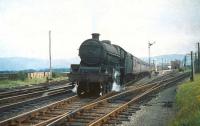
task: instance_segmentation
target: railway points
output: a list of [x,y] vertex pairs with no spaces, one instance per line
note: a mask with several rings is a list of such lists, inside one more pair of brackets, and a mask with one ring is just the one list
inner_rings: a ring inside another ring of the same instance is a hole
[[[97,98],[84,98],[82,99],[77,96],[72,96],[68,95],[68,97],[64,99],[65,95],[62,99],[58,100],[60,98],[56,97],[53,99],[58,99],[53,102],[50,102],[45,105],[41,106],[40,105],[35,109],[30,110],[25,112],[19,113],[14,116],[6,118],[0,122],[0,125],[12,125],[10,124],[17,125],[28,125],[32,124],[37,125],[45,125],[49,124],[57,119],[64,117],[67,114],[72,113],[75,111],[80,109],[81,107],[88,106],[89,102],[98,102],[102,100],[103,99],[107,99],[111,98],[116,95],[119,95],[115,93],[117,92],[111,92],[106,95],[104,95],[96,99]],[[146,83],[143,82],[143,84],[138,82],[137,84],[129,86],[128,88],[125,88],[125,90],[121,91],[121,93],[126,92],[130,92],[130,90],[135,91],[133,90],[140,89],[143,87],[149,87],[151,86],[165,83],[171,79],[172,79],[178,76],[183,75],[181,73],[173,72],[166,74],[166,76],[159,76],[153,79],[146,81]],[[126,99],[127,94],[122,98]],[[49,96],[48,98],[52,99],[54,97]],[[43,101],[41,98],[41,101],[45,102],[44,98]],[[129,98],[131,97],[127,97],[127,99]],[[137,94],[137,92],[134,93]],[[61,94],[57,95],[60,96],[60,95]],[[22,108],[25,109],[27,108]]]
[[[154,84],[146,85],[139,87],[135,89],[129,90],[108,98],[102,100],[95,103],[90,104],[72,112],[67,114],[66,115],[50,124],[49,125],[49,126],[66,125],[91,125],[89,126],[95,125],[93,126],[105,124],[110,118],[111,121],[115,118],[119,116],[116,116],[120,113],[125,111],[128,107],[136,102],[140,103],[150,98],[149,95],[152,95],[152,93],[155,93],[163,88],[175,83],[178,82],[184,78],[188,76],[188,74],[178,74],[178,75],[163,81],[158,84]],[[133,109],[138,110],[139,108],[130,107],[133,113]],[[119,118],[115,120],[119,121]],[[120,117],[124,118],[123,116]]]
[[[0,106],[0,120],[7,118],[23,113],[27,111],[30,111],[34,109],[35,108],[43,106],[51,103],[65,98],[70,96],[75,95],[72,91],[72,85],[70,84],[66,84],[68,85],[63,85],[56,88],[51,88],[46,90],[42,90],[43,88],[41,89],[42,91],[30,93],[22,95],[21,94],[18,96],[25,97],[24,99],[17,99],[18,95],[14,101],[17,101],[15,102],[14,102],[11,100],[13,102],[9,103],[2,103],[2,106]],[[8,97],[8,99],[12,99],[14,97]],[[25,96],[29,96],[28,98]],[[6,99],[5,97],[4,99]],[[37,94],[39,95],[36,95]]]

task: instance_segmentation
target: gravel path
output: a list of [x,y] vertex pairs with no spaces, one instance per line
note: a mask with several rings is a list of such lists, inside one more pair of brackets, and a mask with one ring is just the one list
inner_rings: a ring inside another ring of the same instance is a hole
[[127,126],[167,126],[170,120],[174,117],[176,110],[175,102],[176,90],[176,86],[174,86],[167,89],[166,89],[157,95],[158,96],[154,98],[146,104],[147,105],[141,107],[141,110],[137,111],[136,113],[129,117],[130,121],[128,122],[124,122],[120,125]]

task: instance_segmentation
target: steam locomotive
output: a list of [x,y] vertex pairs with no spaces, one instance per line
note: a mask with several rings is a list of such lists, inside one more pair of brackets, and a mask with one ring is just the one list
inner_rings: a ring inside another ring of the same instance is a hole
[[98,95],[107,93],[111,91],[114,83],[118,84],[119,85],[123,85],[128,82],[139,77],[144,76],[150,75],[150,69],[149,64],[148,64],[136,57],[125,51],[124,49],[117,45],[111,44],[112,43],[108,40],[99,40],[99,38],[100,34],[96,33],[93,33],[91,39],[89,39],[85,40],[80,46],[79,51],[80,60],[81,58],[80,64],[72,64],[71,67],[71,71],[69,75],[69,80],[76,83],[77,85],[77,92],[78,96],[82,97],[89,96],[98,96]]

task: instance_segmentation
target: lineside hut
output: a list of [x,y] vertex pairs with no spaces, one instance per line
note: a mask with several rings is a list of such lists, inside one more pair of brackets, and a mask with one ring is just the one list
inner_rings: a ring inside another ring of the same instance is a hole
[[179,60],[174,60],[176,61],[171,61],[171,69],[179,69],[181,64],[181,61]]

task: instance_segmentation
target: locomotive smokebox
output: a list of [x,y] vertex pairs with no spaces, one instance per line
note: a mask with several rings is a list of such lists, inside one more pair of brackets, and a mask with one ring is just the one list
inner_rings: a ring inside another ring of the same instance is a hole
[[99,38],[100,34],[98,33],[92,33],[92,39],[94,39],[99,41]]

